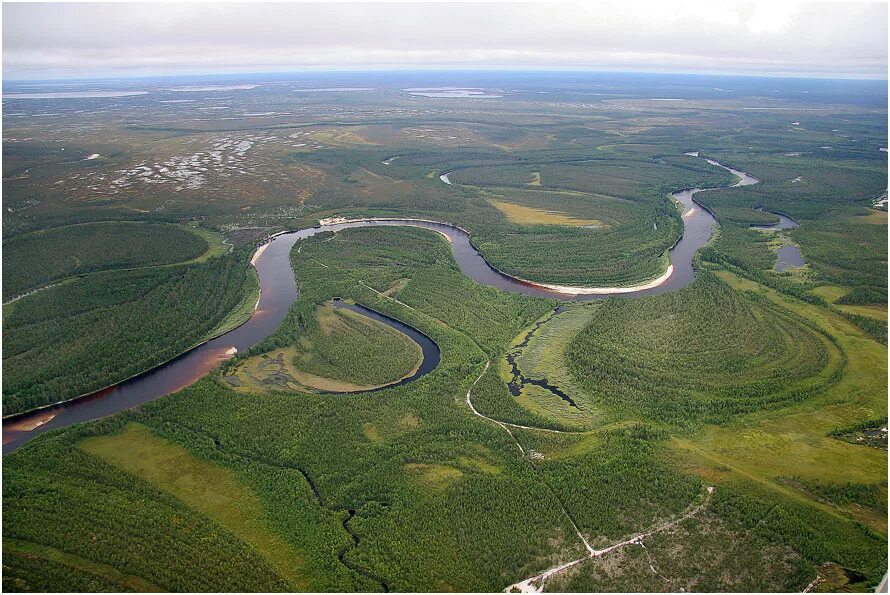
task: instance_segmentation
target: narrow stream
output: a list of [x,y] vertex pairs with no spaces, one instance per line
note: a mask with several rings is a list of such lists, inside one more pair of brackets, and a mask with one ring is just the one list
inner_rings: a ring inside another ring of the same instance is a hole
[[507,353],[505,357],[511,368],[512,378],[508,384],[508,389],[513,397],[519,397],[525,385],[533,385],[548,391],[561,399],[574,408],[579,408],[576,402],[565,392],[546,378],[527,378],[520,369],[517,360],[522,353],[523,348],[527,347],[534,334],[545,324],[550,321],[562,311],[563,305],[553,311],[548,317],[537,322],[526,334],[522,341]]
[[[450,224],[432,221],[398,218],[351,221],[278,234],[258,249],[252,261],[259,275],[261,295],[256,311],[248,322],[179,356],[168,362],[129,380],[90,395],[3,420],[3,454],[8,453],[45,431],[107,416],[185,388],[207,374],[222,361],[248,349],[273,333],[297,298],[297,287],[290,261],[291,250],[297,242],[323,232],[375,226],[411,226],[432,230],[445,236],[452,245],[455,259],[463,273],[477,282],[511,292],[566,301],[600,299],[613,293],[629,297],[660,294],[680,289],[694,281],[693,255],[711,239],[716,219],[693,199],[696,193],[717,188],[693,188],[676,192],[672,196],[683,208],[684,233],[670,253],[672,271],[656,285],[648,284],[639,288],[601,288],[594,294],[580,295],[551,289],[504,274],[490,265],[472,244],[468,232]],[[707,158],[708,163],[728,170],[740,179],[734,186],[757,184],[758,179]],[[421,366],[424,372],[400,383],[412,381],[433,369]]]

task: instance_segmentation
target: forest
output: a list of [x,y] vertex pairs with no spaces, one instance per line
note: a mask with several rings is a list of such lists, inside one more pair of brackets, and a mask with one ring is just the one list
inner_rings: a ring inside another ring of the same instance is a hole
[[[106,418],[46,431],[3,457],[3,587],[5,591],[500,591],[569,561],[581,561],[538,586],[548,591],[834,591],[873,590],[887,565],[887,235],[886,91],[842,81],[829,88],[812,80],[679,78],[544,77],[534,84],[503,74],[473,84],[508,89],[499,99],[418,98],[402,90],[420,83],[383,74],[372,84],[342,75],[343,84],[375,91],[296,91],[291,80],[261,81],[249,89],[178,93],[146,80],[146,96],[13,102],[4,117],[4,416],[75,397],[145,372],[265,311],[251,257],[274,233],[312,227],[325,217],[418,217],[460,225],[492,266],[538,282],[627,286],[663,275],[685,222],[670,193],[689,187],[719,187],[694,197],[717,218],[712,241],[694,259],[695,281],[676,292],[573,303],[504,292],[462,275],[446,238],[423,228],[374,227],[319,234],[298,242],[288,257],[299,293],[278,328],[186,388]],[[442,352],[438,367],[413,382],[369,392],[413,372],[418,346],[394,329],[333,305],[334,297],[384,313],[432,339]],[[733,175],[685,153],[695,152],[758,177],[759,184],[732,188]],[[777,248],[793,243],[805,265],[776,272]],[[776,223],[776,212],[795,219],[797,228],[768,232],[751,226]],[[588,547],[615,549],[590,557]]]
[[[512,339],[552,310],[553,303],[478,286],[460,274],[443,239],[426,230],[371,228],[306,239],[292,257],[301,292],[287,322],[253,354],[290,344],[300,332],[300,312],[310,312],[334,296],[352,299],[405,321],[431,336],[442,349],[442,361],[436,371],[415,383],[369,395],[236,393],[221,380],[226,368],[187,389],[132,412],[51,434],[8,456],[4,510],[8,511],[4,537],[85,557],[166,589],[460,590],[474,588],[496,590],[557,563],[580,557],[584,551],[569,523],[570,518],[594,544],[606,544],[678,514],[701,501],[702,490],[715,478],[697,474],[694,459],[672,447],[678,408],[670,405],[665,430],[653,412],[653,423],[604,425],[582,434],[553,434],[517,429],[515,439],[531,455],[522,456],[513,437],[496,424],[472,415],[463,399],[486,361],[502,357]],[[825,514],[803,496],[793,499],[739,477],[720,482],[703,526],[696,516],[684,523],[657,554],[666,568],[684,560],[683,572],[695,572],[715,589],[731,589],[737,576],[723,563],[672,546],[685,532],[723,535],[742,559],[767,551],[794,563],[773,568],[756,585],[773,590],[801,590],[827,558],[874,578],[884,559],[886,540],[862,524]],[[285,577],[238,519],[215,518],[171,477],[134,464],[135,453],[175,450],[178,459],[201,478],[224,473],[246,500],[262,503],[243,512],[290,543],[300,563],[298,572]],[[816,349],[822,336],[785,312],[782,318],[763,303],[733,296],[718,278],[704,276],[701,283],[724,297],[721,306],[783,321],[773,334],[799,333]],[[27,567],[48,551],[22,548],[5,550],[11,560],[4,580],[31,585]],[[121,545],[146,522],[156,529],[139,537],[149,555],[123,555]],[[97,510],[86,503],[99,484],[118,486]],[[32,492],[48,475],[65,478],[62,492]],[[643,588],[650,580],[645,573],[624,577],[626,587]],[[766,527],[750,532],[766,510],[781,510]],[[626,418],[623,408],[604,398],[602,407]],[[78,537],[81,525],[91,527],[88,550]],[[203,558],[206,544],[224,540],[210,558]],[[570,589],[591,588],[586,571]],[[512,399],[504,384],[488,373],[505,398]],[[135,440],[140,446],[129,457],[122,446]],[[644,309],[658,306],[641,301],[627,303]],[[653,411],[651,403],[635,403],[644,413]],[[208,571],[219,564],[233,572]],[[99,517],[115,522],[95,524]]]
[[150,268],[127,271],[98,273],[33,294],[5,308],[3,364],[5,372],[3,414],[8,415],[93,392],[157,366],[219,333],[218,327],[253,289],[256,280],[248,273],[248,252],[242,251],[236,255],[215,258],[205,263],[163,268]]
[[421,348],[407,335],[380,322],[329,302],[306,310],[300,317],[301,325],[291,344],[286,347],[250,357],[237,364],[225,380],[242,391],[289,390],[322,390],[338,392],[352,392],[386,385],[411,375],[420,365],[422,358]]
[[177,263],[198,257],[209,249],[208,242],[200,235],[178,226],[135,222],[99,222],[53,228],[18,236],[3,244],[4,301],[28,291],[64,278],[79,276],[105,270],[131,268]]

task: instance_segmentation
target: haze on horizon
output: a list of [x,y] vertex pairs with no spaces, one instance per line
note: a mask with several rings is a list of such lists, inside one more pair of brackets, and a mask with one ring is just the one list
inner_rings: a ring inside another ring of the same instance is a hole
[[819,3],[739,2],[720,4],[697,1],[653,3],[617,2],[553,3],[437,3],[164,4],[10,3],[3,4],[3,80],[289,71],[433,69],[568,69],[887,79],[887,3]]

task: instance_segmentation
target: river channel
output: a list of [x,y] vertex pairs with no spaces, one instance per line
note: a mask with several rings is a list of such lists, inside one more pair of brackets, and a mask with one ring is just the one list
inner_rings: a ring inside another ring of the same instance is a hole
[[[278,234],[257,249],[252,261],[259,275],[261,296],[253,316],[244,324],[138,376],[92,394],[3,420],[3,454],[8,453],[45,431],[100,418],[134,407],[189,386],[208,373],[222,361],[249,349],[274,332],[297,297],[298,291],[290,261],[291,250],[297,242],[323,232],[336,232],[353,228],[381,226],[411,226],[432,230],[445,236],[451,244],[455,259],[463,273],[479,283],[496,287],[505,291],[569,301],[600,299],[610,295],[632,297],[661,294],[683,288],[694,280],[693,256],[712,236],[716,221],[710,212],[694,200],[695,193],[715,188],[693,188],[675,192],[672,196],[681,207],[684,226],[683,236],[670,251],[671,265],[662,276],[648,283],[633,287],[607,287],[599,288],[544,285],[510,276],[493,268],[475,248],[467,231],[446,223],[415,219],[361,219]],[[398,384],[416,380],[433,369],[432,358],[438,364],[438,353],[423,341],[430,340],[407,325],[397,327],[424,346],[424,361],[418,373]],[[726,169],[739,178],[734,187],[755,184],[759,181],[746,173],[707,159],[710,164]],[[699,153],[687,153],[697,158]]]

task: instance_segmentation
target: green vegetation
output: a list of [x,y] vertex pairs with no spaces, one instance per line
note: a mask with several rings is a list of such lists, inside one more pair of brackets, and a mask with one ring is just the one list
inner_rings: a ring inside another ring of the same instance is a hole
[[417,367],[421,358],[420,347],[399,331],[352,311],[326,305],[316,309],[315,316],[309,318],[298,341],[295,362],[299,368],[313,374],[330,378],[337,378],[357,384],[372,385],[383,384],[408,375]]
[[[597,303],[580,306],[567,306],[560,313],[552,313],[518,335],[511,344],[508,356],[516,365],[515,372],[507,356],[500,361],[499,370],[501,379],[519,393],[515,398],[517,403],[531,413],[567,429],[585,428],[599,423],[601,415],[596,405],[578,385],[567,365],[566,350],[574,337],[590,323]],[[514,420],[509,411],[501,410],[486,403],[481,410],[494,414],[499,419]],[[535,383],[543,380],[544,386]]]
[[888,446],[887,421],[887,416],[880,419],[868,420],[845,427],[835,429],[829,432],[828,436],[854,444],[860,444],[881,449],[887,450]]
[[100,222],[53,228],[18,236],[3,244],[4,301],[36,288],[69,277],[113,269],[132,268],[180,262],[198,257],[208,251],[209,244],[206,238],[180,226],[134,222]]
[[[302,293],[282,327],[246,358],[293,346],[302,334],[301,313],[313,314],[334,295],[352,299],[403,320],[431,336],[442,348],[442,363],[433,373],[410,385],[366,395],[283,394],[231,391],[217,375],[143,407],[141,411],[47,435],[6,458],[6,537],[32,542],[113,567],[163,588],[204,588],[213,581],[237,581],[239,589],[282,589],[286,579],[239,522],[218,520],[236,511],[207,509],[192,477],[219,477],[236,482],[235,494],[255,494],[262,507],[240,505],[237,514],[265,515],[250,531],[272,531],[292,546],[302,561],[297,571],[311,590],[498,589],[557,564],[581,557],[584,551],[565,514],[596,544],[607,545],[671,519],[700,503],[704,485],[718,485],[712,504],[680,526],[689,536],[658,548],[659,567],[677,568],[676,576],[710,585],[768,585],[771,589],[801,587],[815,576],[817,566],[830,559],[876,582],[887,542],[847,517],[826,517],[821,503],[791,486],[777,492],[746,476],[721,477],[667,431],[651,424],[611,422],[622,410],[609,400],[597,401],[610,424],[587,434],[556,434],[514,429],[525,456],[501,427],[472,415],[463,400],[486,359],[498,363],[513,340],[550,315],[555,304],[476,285],[458,272],[446,241],[425,230],[369,228],[306,239],[292,257]],[[119,529],[117,521],[131,498],[142,498],[142,507],[165,501],[171,520],[157,521],[143,542],[155,553],[135,565],[117,544],[144,520],[133,519]],[[227,536],[229,549],[214,550],[234,572],[221,573],[193,565],[174,581],[169,573],[203,550],[210,537],[181,531],[187,522]],[[703,275],[701,284],[717,297],[716,307],[733,307],[736,315],[767,316],[774,312],[764,301],[730,289],[714,276]],[[770,570],[749,584],[723,556],[708,557],[692,545],[699,534],[732,542],[728,553],[740,559],[758,558]],[[115,493],[98,514],[116,522],[99,524],[87,555],[80,547],[75,526],[92,523],[97,509],[84,504],[85,495],[115,481],[142,487]],[[494,368],[473,388],[473,396],[537,419],[516,403]],[[537,330],[568,340],[554,329],[582,326],[573,316],[598,316],[616,306],[607,303],[568,309]],[[555,365],[556,358],[533,339],[519,357],[529,368]],[[869,475],[825,480],[871,484],[887,470],[874,461],[861,461]],[[141,465],[132,461],[167,459],[139,455],[143,448],[185,461],[180,465]],[[51,476],[66,489],[50,495],[25,489]],[[821,341],[824,336],[784,311],[781,320]],[[789,512],[759,530],[756,522],[778,506]],[[135,446],[124,447],[127,420],[138,422]],[[614,584],[598,574],[577,588]],[[235,547],[249,553],[253,571],[240,571],[247,554],[232,554]],[[834,467],[839,478],[854,468],[848,463]],[[636,575],[619,584],[639,584],[650,575]],[[809,464],[795,453],[781,462]],[[795,475],[770,467],[770,478]],[[824,441],[854,449],[858,448],[826,437]],[[50,511],[76,510],[69,518]],[[784,421],[783,409],[767,410]],[[44,498],[52,498],[56,505],[40,507]],[[670,537],[659,533],[645,544]],[[826,353],[838,348],[825,339]],[[807,526],[819,526],[816,539]],[[695,285],[687,293],[706,293]],[[762,464],[776,459],[754,456]],[[175,539],[176,549],[161,545]]]
[[[575,527],[597,548],[647,536],[549,578],[546,591],[787,591],[870,590],[886,571],[887,213],[871,206],[887,185],[886,84],[748,79],[742,84],[699,77],[541,75],[519,88],[510,76],[477,83],[516,90],[495,101],[408,98],[402,81],[380,74],[373,93],[296,93],[286,83],[237,92],[226,118],[183,118],[182,105],[132,99],[91,111],[61,100],[51,114],[34,101],[4,121],[4,298],[59,283],[4,307],[4,414],[92,390],[148,368],[247,319],[258,297],[248,253],[269,234],[333,216],[414,216],[459,224],[494,266],[521,277],[553,283],[630,285],[661,275],[682,221],[667,193],[688,186],[726,186],[732,176],[684,153],[695,150],[759,177],[760,185],[707,191],[697,196],[720,220],[714,241],[699,254],[697,281],[680,292],[639,299],[615,298],[553,312],[558,304],[478,286],[460,273],[445,240],[419,229],[372,228],[325,234],[302,242],[291,256],[300,296],[275,334],[186,389],[110,418],[46,433],[4,459],[3,590],[220,591],[495,591],[587,554]],[[367,386],[401,377],[416,365],[416,348],[377,324],[326,306],[336,296],[373,308],[427,333],[443,350],[439,367],[416,382],[367,394],[332,394],[265,380],[279,377]],[[798,245],[808,266],[792,273],[774,272],[777,235]],[[751,230],[751,223],[776,223],[769,211],[787,213],[801,226],[778,234]],[[212,107],[220,96],[196,94],[188,110]],[[659,103],[667,84],[685,100]]]
[[391,383],[411,375],[420,365],[422,358],[421,348],[406,335],[382,323],[347,309],[334,307],[329,303],[316,307],[315,312],[306,317],[293,346],[244,359],[226,380],[240,390],[323,390],[341,392],[365,390]]
[[710,422],[726,421],[739,414],[797,402],[819,393],[838,380],[844,369],[846,359],[829,337],[802,318],[756,295],[737,293],[713,274],[703,270],[692,286],[669,295],[635,300],[609,299],[596,310],[590,326],[570,345],[567,356],[577,380],[594,398],[627,415],[641,415],[669,423]]
[[573,437],[556,437],[522,430],[522,440],[526,447],[542,454],[536,465],[543,479],[572,515],[577,525],[596,549],[607,546],[654,526],[680,513],[698,501],[703,488],[701,480],[693,475],[677,471],[663,456],[663,444],[668,434],[644,425],[632,425],[598,432],[595,436]]
[[19,300],[4,318],[4,416],[91,392],[133,376],[168,360],[210,337],[248,295],[256,295],[255,278],[248,274],[248,254],[244,250],[236,256],[213,259],[204,264],[99,273],[45,290]]
[[144,425],[130,424],[119,433],[111,436],[98,436],[85,439],[78,445],[86,452],[146,481],[155,487],[170,494],[187,506],[205,515],[242,540],[262,557],[297,591],[308,587],[300,571],[302,563],[299,553],[276,533],[265,526],[268,522],[260,501],[256,494],[240,482],[232,471],[196,458],[180,446],[154,436]]
[[[566,560],[583,551],[554,497],[541,489],[538,477],[500,427],[471,415],[461,401],[490,349],[492,354],[552,306],[548,303],[475,285],[458,272],[447,243],[434,233],[410,229],[362,229],[306,241],[294,259],[302,293],[291,314],[309,310],[336,295],[362,302],[411,324],[433,338],[442,349],[442,362],[435,372],[412,384],[368,395],[245,394],[229,390],[213,377],[144,407],[136,420],[166,440],[179,444],[195,456],[234,469],[243,485],[256,492],[277,532],[300,551],[304,561],[301,570],[313,590],[379,590],[383,579],[391,590],[501,589],[517,577],[537,570],[553,560],[552,539],[565,545],[556,558]],[[103,436],[115,434],[125,421],[119,415],[111,420],[72,428],[37,441],[8,456],[5,464],[18,472],[5,474],[5,509],[21,511],[22,515],[7,515],[5,533],[71,552],[75,525],[91,517],[93,509],[67,493],[52,497],[79,512],[66,521],[60,516],[51,523],[44,512],[33,514],[39,494],[32,495],[24,486],[40,482],[55,461],[89,460],[77,469],[101,468],[86,485],[96,486],[122,478],[133,483],[133,477],[76,447],[81,431]],[[185,563],[195,557],[154,543],[154,553],[135,574],[164,588],[194,588],[211,580],[238,580],[245,590],[282,588],[269,585],[278,575],[264,563],[256,565],[265,578],[258,580],[254,572],[218,572],[229,565],[214,562],[209,579],[194,579],[195,567],[174,585],[166,575],[169,556],[179,555]],[[120,568],[124,548],[106,549],[113,539],[127,539],[126,525],[118,531],[114,523],[104,523],[86,558]],[[182,523],[171,520],[154,524],[183,549],[202,542],[178,531]],[[267,344],[292,340],[295,319],[289,319]],[[406,276],[410,281],[392,298],[381,297],[366,287],[382,291]],[[174,500],[196,523],[210,520],[179,497]],[[51,527],[54,533],[30,533],[32,527]],[[310,497],[308,509],[294,506]],[[56,467],[67,484],[68,471]]]
[[[743,295],[753,292],[779,306],[807,319],[834,338],[837,346],[846,356],[847,364],[840,379],[822,392],[781,409],[766,409],[739,416],[730,424],[705,426],[690,434],[673,438],[672,447],[694,472],[715,481],[740,481],[771,490],[775,495],[805,507],[814,503],[778,481],[778,477],[800,477],[806,480],[833,484],[856,483],[867,484],[886,483],[886,454],[883,450],[866,448],[832,438],[827,434],[837,428],[844,428],[886,412],[887,388],[885,378],[887,362],[886,347],[869,338],[857,327],[841,316],[826,309],[791,298],[778,292],[726,272],[719,275]],[[867,511],[849,511],[860,522],[882,535],[886,535],[886,515]],[[817,505],[814,510],[833,519],[837,515],[829,507]],[[821,561],[842,562],[835,558],[826,558]]]
[[[465,184],[479,191],[502,211],[517,213],[541,212],[560,213],[562,218],[543,217],[537,225],[514,223],[482,213],[468,219],[463,215],[457,220],[472,233],[474,243],[494,266],[512,275],[541,282],[586,285],[631,285],[651,280],[663,273],[668,264],[666,252],[679,238],[681,227],[679,214],[667,194],[686,187],[729,184],[732,178],[724,171],[691,157],[676,156],[669,161],[660,155],[623,155],[619,157],[573,158],[549,155],[526,156],[520,164],[475,166],[473,162],[461,163],[449,177],[454,184]],[[539,191],[525,187],[529,167],[541,170],[543,181]],[[559,265],[555,267],[551,256],[559,252]],[[587,223],[581,226],[564,224],[573,220]]]
[[53,591],[61,581],[83,591],[161,592],[160,588],[136,576],[123,574],[113,567],[103,564],[99,564],[57,549],[29,542],[10,539],[4,539],[3,546],[5,552],[3,584],[5,591],[19,592],[38,591]]
[[850,482],[843,484],[826,484],[816,481],[810,481],[797,477],[790,478],[780,478],[780,481],[807,493],[811,495],[817,500],[838,506],[851,505],[873,509],[886,515],[887,511],[887,500],[886,487],[879,484],[866,484]]
[[[14,455],[16,462],[4,469],[4,481],[9,489],[4,490],[4,538],[65,552],[64,569],[53,570],[53,589],[84,586],[90,582],[126,589],[124,585],[102,569],[111,566],[121,575],[137,577],[142,585],[149,583],[167,591],[198,590],[246,590],[251,587],[282,591],[287,585],[265,561],[240,540],[206,517],[195,513],[179,500],[142,479],[123,472],[77,447],[77,441],[86,435],[75,429],[66,436],[51,436]],[[27,570],[35,555],[25,556],[20,549],[4,547],[4,568],[13,567],[21,584],[37,586],[43,571]],[[122,428],[122,420],[104,426],[112,434]],[[54,568],[63,561],[45,562],[42,554],[40,564]],[[56,485],[58,490],[39,489],[39,485]],[[178,538],[170,540],[173,529]]]

